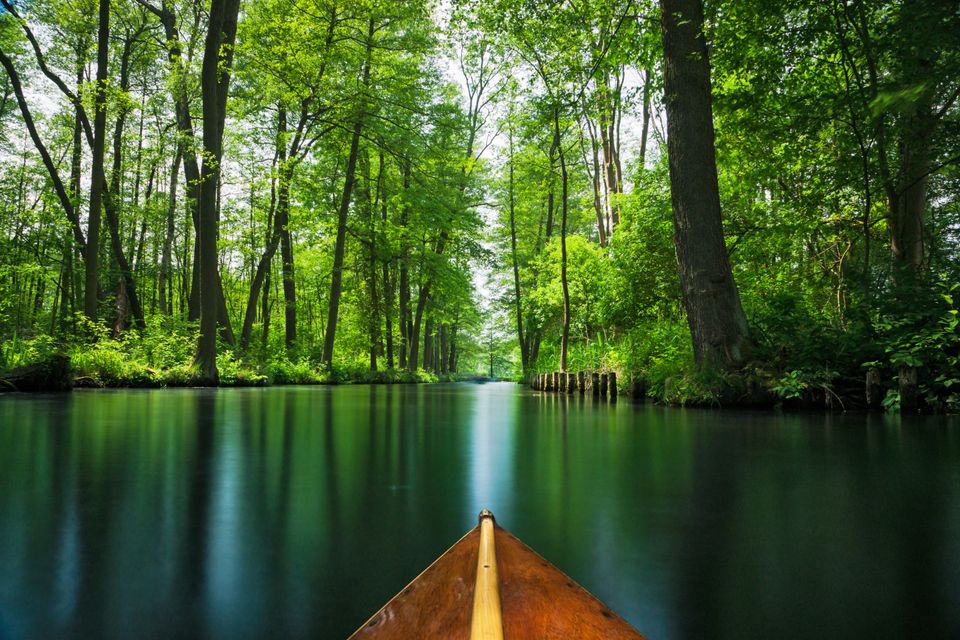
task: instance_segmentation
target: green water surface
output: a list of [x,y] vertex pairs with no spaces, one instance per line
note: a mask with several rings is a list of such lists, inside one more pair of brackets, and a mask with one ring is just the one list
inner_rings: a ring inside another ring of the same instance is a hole
[[344,638],[475,523],[480,507],[492,508],[499,522],[607,603],[649,638],[960,638],[960,424],[953,419],[679,410],[540,394],[509,383],[386,387],[358,386],[212,390],[81,391],[68,395],[0,396],[0,638]]

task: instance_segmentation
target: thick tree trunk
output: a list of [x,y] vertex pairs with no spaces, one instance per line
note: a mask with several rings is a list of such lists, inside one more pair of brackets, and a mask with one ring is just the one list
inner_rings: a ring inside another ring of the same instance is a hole
[[737,367],[743,363],[750,351],[747,324],[729,262],[722,226],[714,143],[709,62],[703,30],[703,11],[701,0],[662,0],[662,17],[669,166],[677,253],[683,297],[692,337],[695,359],[698,364],[721,368]]
[[[187,198],[194,230],[193,255],[189,292],[187,296],[187,318],[192,321],[199,320],[201,315],[201,259],[200,232],[201,168],[197,157],[195,137],[189,99],[186,67],[190,61],[190,56],[184,56],[174,13],[165,0],[159,9],[149,6],[159,19],[165,31],[167,55],[170,69],[176,82],[171,85],[179,133],[183,138],[183,164]],[[224,72],[216,80],[225,106],[233,51],[233,42],[236,32],[236,17],[225,20],[224,42],[227,46],[223,49]],[[234,337],[218,272],[216,286],[217,294],[218,318],[222,340],[233,345]],[[225,116],[225,107],[218,117],[218,127],[221,133]],[[227,5],[232,5],[234,0],[228,0]],[[232,9],[228,6],[228,14]],[[217,3],[223,0],[213,0]]]
[[927,176],[930,166],[931,141],[930,134],[936,127],[936,121],[928,104],[915,104],[915,112],[908,117],[900,144],[899,180],[895,191],[889,199],[891,244],[894,263],[894,276],[897,282],[908,288],[918,283],[918,275],[924,263],[924,219],[927,201]]
[[220,383],[216,360],[216,332],[222,294],[219,275],[217,242],[218,230],[217,199],[222,157],[223,111],[225,107],[240,0],[212,0],[201,75],[201,93],[203,108],[203,162],[201,170],[199,210],[200,264],[196,268],[200,268],[200,335],[195,363],[199,383],[214,385]]

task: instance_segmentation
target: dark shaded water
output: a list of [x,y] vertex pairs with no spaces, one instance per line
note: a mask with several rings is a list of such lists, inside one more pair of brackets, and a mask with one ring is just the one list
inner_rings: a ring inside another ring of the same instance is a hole
[[351,632],[467,529],[482,506],[493,508],[499,521],[652,638],[960,637],[960,424],[943,418],[926,419],[688,411],[615,405],[543,395],[506,384],[481,385],[78,392],[67,396],[0,396],[0,638],[342,638]]

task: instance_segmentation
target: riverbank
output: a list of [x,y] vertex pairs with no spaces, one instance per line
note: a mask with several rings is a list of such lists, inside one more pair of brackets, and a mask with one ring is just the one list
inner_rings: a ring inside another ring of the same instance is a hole
[[[901,388],[881,386],[869,371],[864,380],[834,379],[830,383],[812,384],[801,380],[790,386],[761,367],[728,373],[680,370],[660,380],[635,373],[610,371],[593,371],[533,373],[518,381],[535,391],[568,395],[577,394],[614,400],[620,397],[627,400],[679,407],[776,409],[814,411],[902,411],[904,406],[883,402],[886,397],[903,394]],[[0,369],[0,392],[34,392],[65,391],[75,388],[178,388],[200,386],[191,364],[162,364],[142,361],[110,340],[69,354],[60,351],[42,352],[32,346],[19,355],[17,366]],[[294,361],[276,356],[260,364],[235,358],[228,352],[219,359],[220,387],[263,387],[288,385],[395,384],[417,384],[464,381],[490,381],[487,377],[468,374],[438,374],[420,369],[414,372],[392,368],[374,371],[362,367],[326,369],[307,358]],[[956,403],[934,403],[921,399],[910,412],[937,413],[957,413]]]
[[[173,388],[199,386],[194,368],[189,363],[163,367],[133,359],[118,350],[93,348],[89,351],[74,357],[60,351],[29,359],[11,367],[0,369],[0,391],[42,392],[51,391],[65,391],[75,388]],[[414,372],[395,369],[372,371],[368,369],[325,369],[305,359],[296,361],[283,358],[273,358],[264,363],[252,364],[224,356],[219,363],[221,387],[258,387],[288,385],[387,384],[412,384],[455,381],[472,377],[446,374],[441,376],[422,370]]]
[[868,369],[861,378],[827,371],[832,375],[806,376],[795,370],[780,374],[756,364],[738,371],[727,372],[679,368],[662,377],[612,370],[591,370],[572,372],[530,373],[523,382],[532,389],[546,393],[587,395],[612,400],[623,397],[632,401],[650,401],[664,406],[710,408],[765,409],[781,409],[789,411],[858,411],[942,414],[960,414],[960,397],[955,393],[938,394],[931,392],[929,381],[916,370],[888,381],[877,369]]
[[[734,372],[697,370],[690,361],[681,358],[641,372],[614,366],[601,369],[579,369],[573,372],[537,372],[516,380],[541,391],[562,393],[589,392],[597,385],[599,394],[666,405],[714,408],[748,408],[823,411],[863,410],[892,412],[953,413],[960,411],[960,396],[948,383],[929,380],[931,372],[915,369],[912,376],[890,369],[783,371],[759,361]],[[96,340],[55,342],[47,337],[8,340],[0,345],[0,391],[61,391],[76,388],[171,388],[201,386],[192,365],[195,335],[169,326],[167,331],[154,331],[120,340],[101,335]],[[341,363],[329,370],[310,354],[294,357],[278,352],[242,355],[224,347],[218,360],[221,387],[259,387],[284,385],[409,384],[474,380],[475,375],[389,368],[372,371],[368,362]]]

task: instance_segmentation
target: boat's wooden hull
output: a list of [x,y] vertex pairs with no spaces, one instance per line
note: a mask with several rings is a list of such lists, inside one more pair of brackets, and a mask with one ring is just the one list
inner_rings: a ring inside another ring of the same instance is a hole
[[[636,640],[643,636],[588,592],[508,532],[497,525],[495,532],[496,551],[503,624],[503,636],[508,640],[537,640],[568,639],[591,640]],[[469,640],[480,536],[479,527],[469,532],[355,632],[350,640],[432,639]]]

